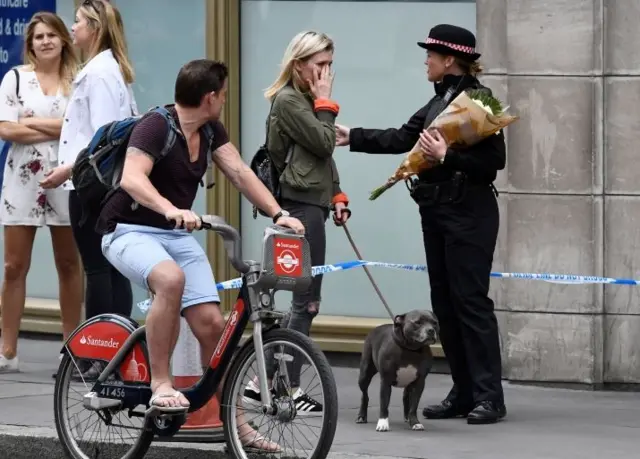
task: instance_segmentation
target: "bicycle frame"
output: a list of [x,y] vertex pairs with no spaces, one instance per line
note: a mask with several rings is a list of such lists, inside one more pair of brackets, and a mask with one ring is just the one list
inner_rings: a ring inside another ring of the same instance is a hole
[[[272,413],[271,393],[267,387],[266,367],[262,337],[264,320],[268,322],[280,314],[273,312],[273,294],[283,282],[286,290],[293,289],[298,278],[305,276],[311,279],[311,269],[307,243],[304,239],[297,248],[285,239],[276,236],[270,249],[265,248],[264,260],[272,260],[271,264],[283,264],[296,271],[295,275],[288,276],[277,269],[265,268],[265,264],[252,261],[243,262],[240,258],[239,235],[226,224],[215,223],[212,217],[207,216],[211,223],[207,223],[208,229],[217,229],[223,236],[232,264],[242,273],[242,284],[237,298],[209,364],[201,378],[191,387],[180,390],[190,402],[189,413],[201,408],[214,396],[230,364],[249,321],[254,323],[252,340],[247,340],[245,347],[253,342],[255,347],[264,414]],[[74,359],[97,359],[109,362],[84,398],[85,407],[96,410],[112,408],[132,409],[139,405],[148,406],[152,394],[150,386],[151,378],[146,339],[146,327],[127,317],[115,314],[103,314],[90,319],[78,327],[66,341],[63,350]],[[305,254],[299,266],[275,250],[277,240],[277,247],[282,246],[284,255],[289,256],[297,250]],[[119,369],[123,381],[107,381],[109,375]],[[141,364],[136,358],[136,354],[145,358]],[[266,235],[265,246],[268,238],[274,235]],[[145,371],[140,374],[140,365]]]
[[[92,319],[70,337],[67,343],[75,343],[87,336],[81,332],[94,324],[111,334],[109,339],[93,336],[88,339],[94,342],[110,342],[117,344],[117,338],[113,338],[114,326],[125,327],[130,334],[112,357],[92,387],[91,392],[100,400],[116,400],[126,408],[133,408],[138,405],[147,405],[151,397],[150,378],[146,376],[143,381],[135,382],[124,381],[108,382],[107,377],[119,368],[130,368],[132,360],[131,356],[134,349],[139,349],[144,357],[143,365],[148,366],[149,361],[146,343],[146,326],[135,327],[135,322],[129,318],[113,314],[103,314]],[[253,334],[256,350],[262,349],[262,319],[261,308],[251,301],[250,287],[247,286],[246,278],[243,276],[243,283],[233,308],[227,320],[220,339],[208,366],[202,376],[193,386],[181,390],[190,403],[189,412],[196,411],[205,405],[215,394],[230,364],[253,312],[257,312]],[[258,352],[258,372],[266,378],[264,352]],[[270,392],[265,389],[266,399],[262,402],[267,406],[271,405]],[[103,354],[90,356],[86,354],[75,358],[103,357],[106,361],[108,356]],[[72,355],[71,346],[64,345]],[[114,404],[103,403],[105,408]],[[133,358],[134,365],[141,364]],[[103,407],[92,406],[98,410]],[[125,328],[121,332],[126,333]]]

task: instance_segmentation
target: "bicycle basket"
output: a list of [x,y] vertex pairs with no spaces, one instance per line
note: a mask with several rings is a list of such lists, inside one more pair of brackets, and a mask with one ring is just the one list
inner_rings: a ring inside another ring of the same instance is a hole
[[263,251],[262,270],[258,282],[262,288],[298,292],[308,290],[312,280],[312,268],[309,244],[305,237],[300,235],[282,232],[278,227],[270,226],[265,229],[265,235],[263,241]]

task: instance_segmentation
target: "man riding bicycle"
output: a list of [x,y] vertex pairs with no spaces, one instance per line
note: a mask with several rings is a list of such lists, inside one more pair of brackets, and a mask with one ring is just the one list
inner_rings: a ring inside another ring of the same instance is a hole
[[[175,105],[167,107],[179,131],[176,141],[165,157],[159,160],[169,130],[165,119],[160,113],[148,113],[135,127],[130,138],[119,190],[106,202],[101,212],[96,229],[102,235],[102,251],[113,266],[133,282],[155,294],[146,322],[146,331],[152,377],[151,388],[153,395],[150,401],[151,408],[160,413],[187,412],[189,405],[187,399],[172,386],[169,364],[179,333],[179,313],[185,318],[200,344],[203,367],[208,365],[224,327],[224,319],[219,308],[220,301],[211,267],[204,250],[190,233],[201,226],[200,218],[191,210],[198,188],[207,170],[208,155],[235,187],[255,205],[273,217],[274,223],[293,229],[300,234],[304,234],[303,224],[280,208],[274,197],[243,161],[238,151],[230,141],[219,117],[226,98],[228,69],[224,63],[202,59],[189,62],[180,69],[175,86]],[[260,437],[245,445],[264,449],[276,449],[277,445]],[[212,130],[213,138],[206,136]]]

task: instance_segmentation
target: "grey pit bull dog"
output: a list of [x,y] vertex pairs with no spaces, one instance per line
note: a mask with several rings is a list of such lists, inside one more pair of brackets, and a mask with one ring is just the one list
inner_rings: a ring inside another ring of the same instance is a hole
[[403,398],[404,418],[414,430],[425,430],[417,416],[418,405],[424,389],[426,378],[432,367],[432,354],[430,345],[435,343],[438,337],[439,327],[437,319],[431,311],[421,310],[414,310],[404,314],[396,316],[393,324],[383,324],[372,330],[365,340],[360,366],[359,385],[362,392],[360,410],[355,423],[366,423],[369,398],[368,388],[374,375],[380,372],[380,411],[376,431],[389,431],[389,406],[392,386],[404,388]]

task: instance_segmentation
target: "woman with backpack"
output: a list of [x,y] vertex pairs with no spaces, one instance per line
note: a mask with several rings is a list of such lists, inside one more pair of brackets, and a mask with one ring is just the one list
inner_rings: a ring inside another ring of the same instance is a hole
[[66,111],[62,128],[60,150],[60,166],[50,172],[42,187],[69,189],[69,209],[74,236],[79,250],[86,275],[86,290],[85,297],[86,319],[105,313],[117,313],[129,316],[132,308],[132,289],[129,281],[112,266],[102,254],[101,237],[95,230],[98,213],[83,214],[79,199],[70,180],[71,170],[79,152],[86,147],[98,129],[105,124],[137,114],[137,109],[131,86],[134,80],[134,72],[128,57],[122,17],[116,7],[103,0],[87,0],[78,8],[72,30],[74,43],[90,58],[74,81],[71,101]]
[[[287,214],[300,220],[305,227],[305,234],[310,247],[312,266],[325,264],[326,246],[325,224],[332,209],[336,224],[345,223],[351,214],[347,195],[341,191],[338,172],[333,157],[335,146],[335,120],[339,111],[339,105],[331,99],[333,80],[331,68],[333,62],[334,42],[326,34],[311,31],[298,34],[292,39],[285,52],[280,73],[273,84],[266,90],[265,96],[272,104],[270,114],[267,120],[267,133],[266,146],[274,165],[281,177],[280,182],[281,206]],[[294,294],[290,314],[284,325],[309,336],[312,321],[320,310],[322,275],[316,275],[308,291]],[[300,356],[296,357],[289,371],[292,396],[297,407],[298,416],[322,413],[322,405],[303,391],[300,385]],[[244,391],[244,404],[252,404],[260,401],[259,389],[255,381],[251,381]],[[268,358],[268,371],[270,378],[276,370],[273,358]]]
[[46,225],[50,230],[55,263],[59,281],[59,294],[64,338],[66,339],[79,323],[81,312],[81,271],[70,223],[68,207],[68,192],[61,189],[44,189],[39,185],[47,172],[57,165],[60,130],[65,108],[68,104],[72,81],[78,71],[78,60],[65,24],[58,15],[48,12],[39,12],[32,17],[26,29],[24,44],[24,64],[5,73],[0,86],[0,138],[11,143],[4,170],[0,210],[0,222],[4,228],[4,274],[2,290],[2,348],[0,354],[0,373],[20,371],[17,353],[19,328],[25,304],[27,276],[30,266],[36,229]]

